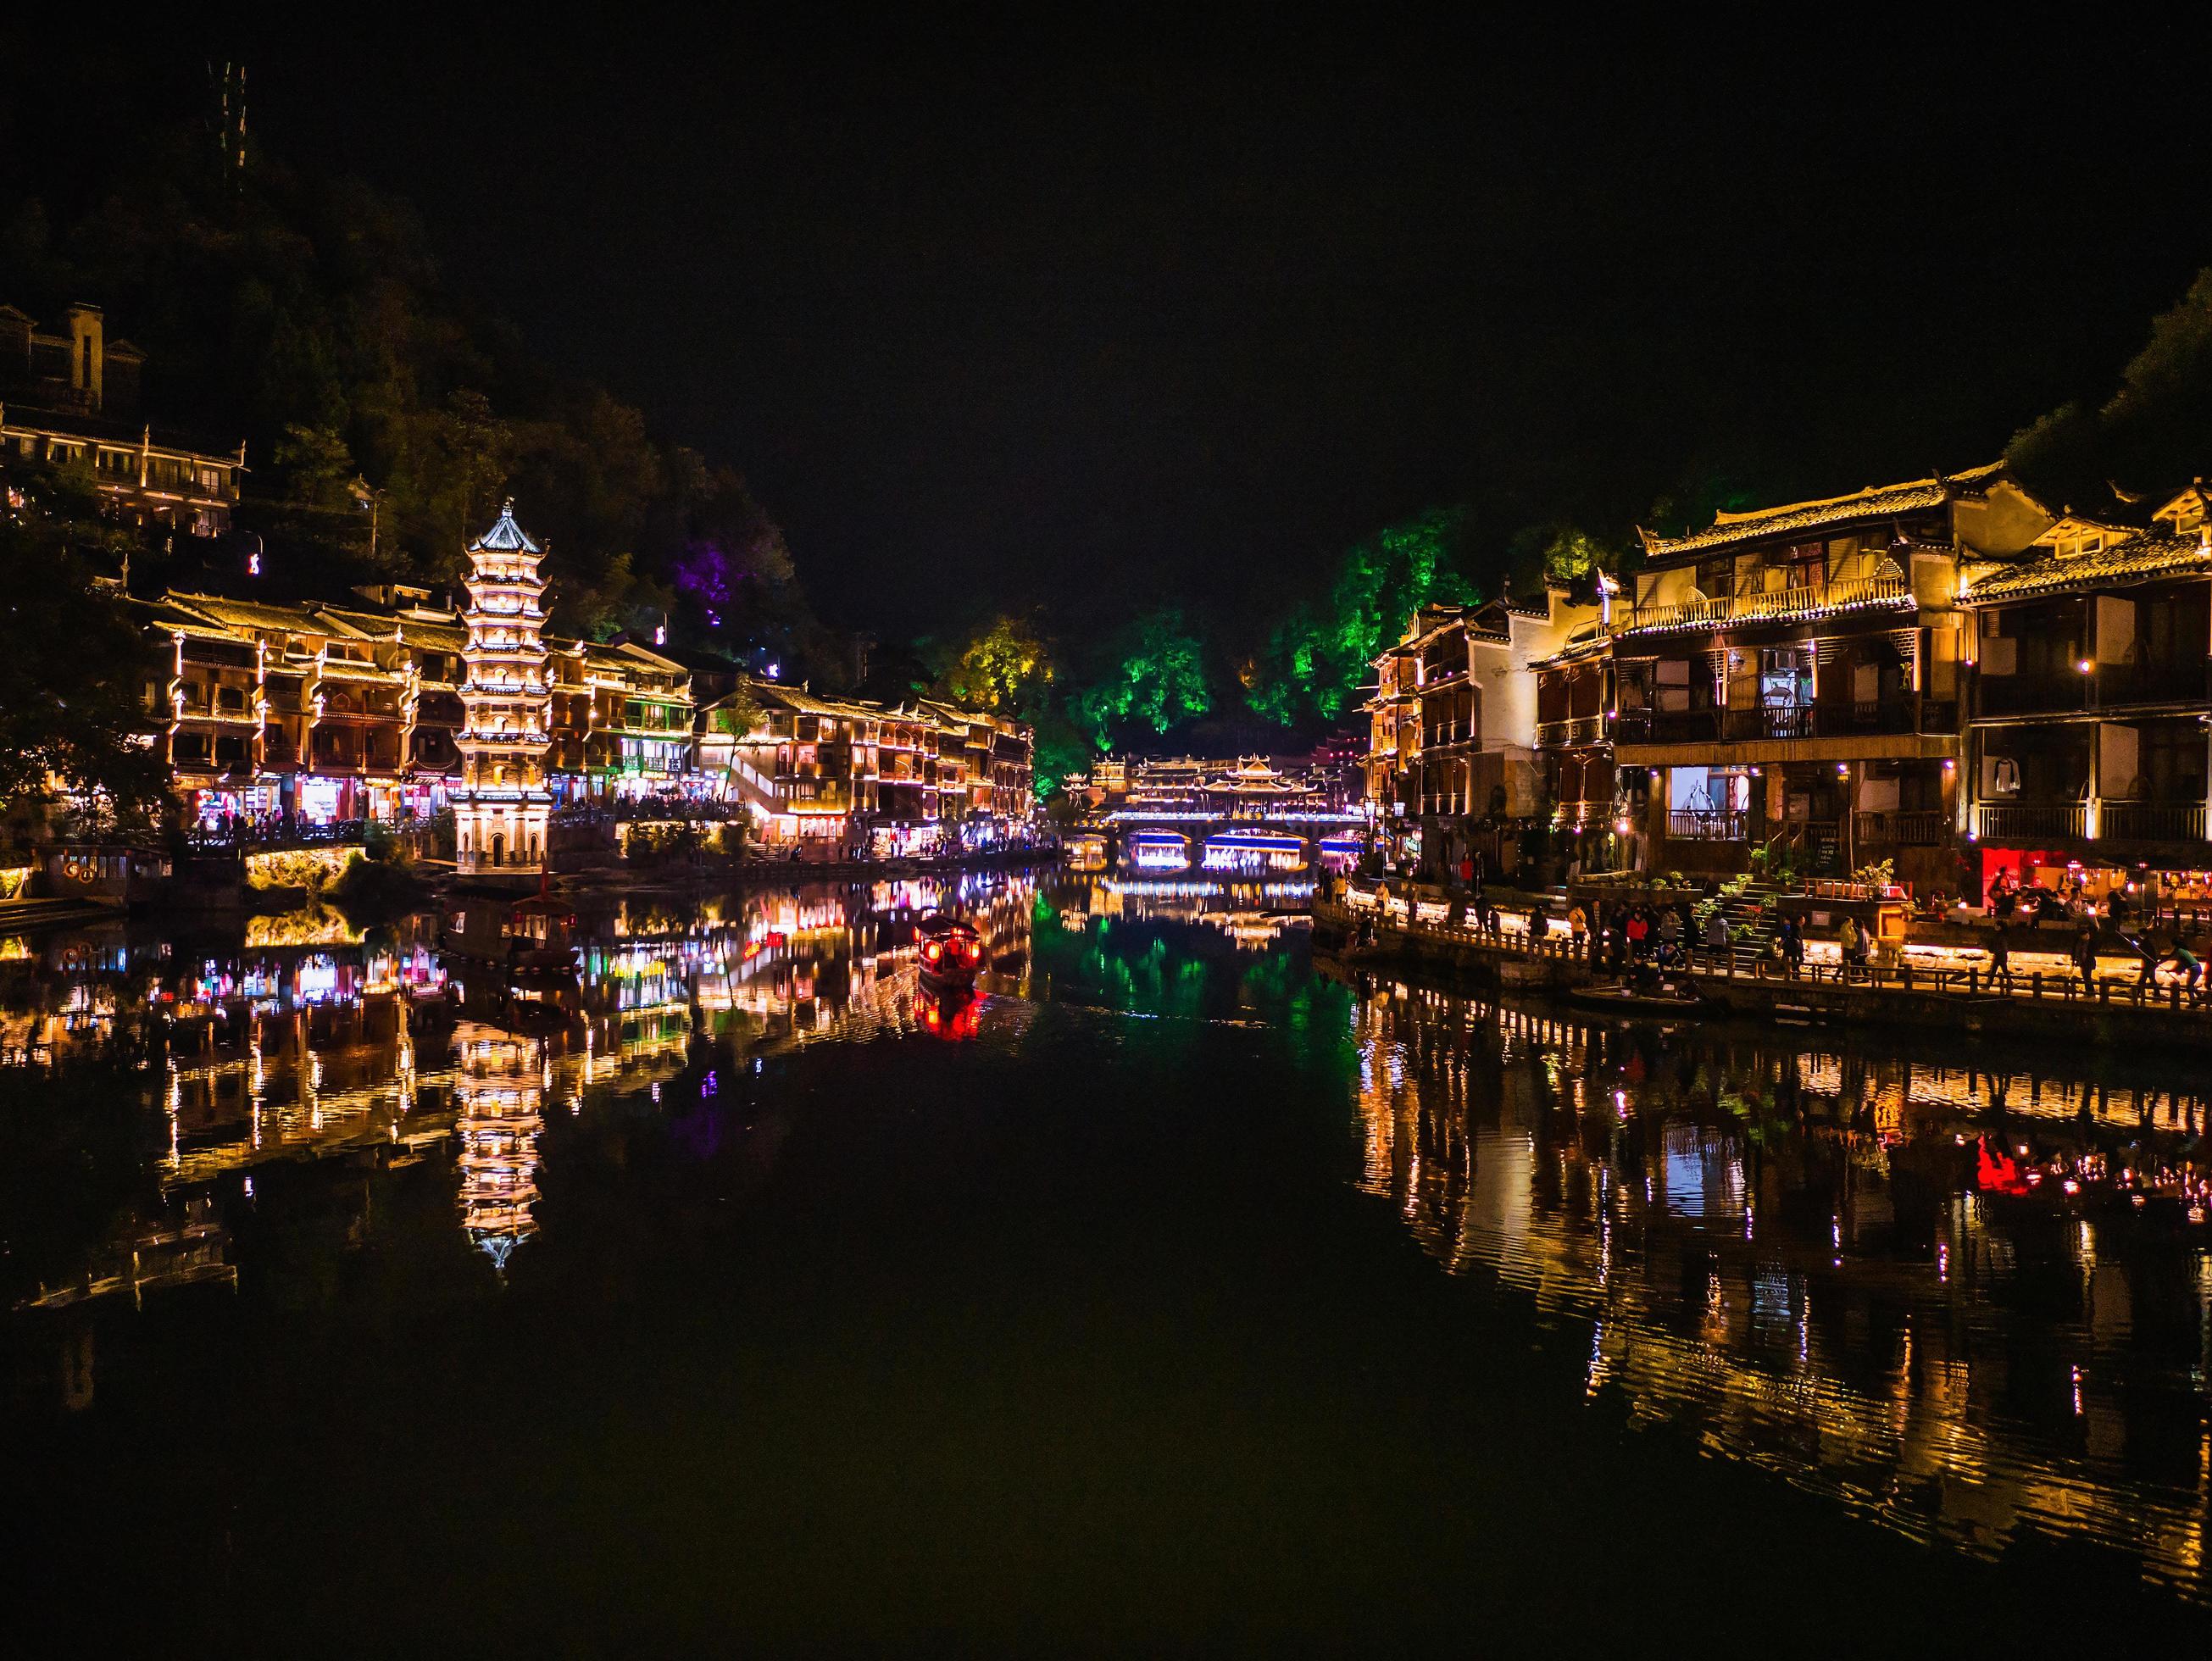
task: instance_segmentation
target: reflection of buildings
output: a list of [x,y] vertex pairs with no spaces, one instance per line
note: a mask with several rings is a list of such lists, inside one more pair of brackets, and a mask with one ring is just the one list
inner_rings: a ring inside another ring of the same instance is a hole
[[[641,1093],[698,1068],[737,1062],[853,1031],[918,1030],[912,923],[922,912],[950,906],[974,919],[990,953],[987,991],[1024,990],[1034,885],[975,876],[951,885],[928,881],[762,892],[671,910],[635,900],[585,931],[583,1023],[544,1040],[457,1014],[453,987],[427,948],[404,935],[400,945],[264,947],[180,960],[173,942],[141,940],[113,924],[94,934],[57,934],[38,956],[0,961],[0,1067],[37,1071],[82,1056],[156,1051],[152,1080],[168,1135],[152,1165],[171,1213],[166,1220],[133,1221],[58,1296],[153,1286],[223,1259],[221,1237],[179,1231],[229,1183],[250,1183],[263,1165],[356,1162],[386,1170],[454,1157],[459,1208],[467,1236],[501,1260],[535,1228],[536,1141],[549,1102],[574,1111],[588,1090]],[[537,1010],[491,999],[499,1019],[528,1019]]]
[[451,1077],[441,1059],[418,1068],[416,1026],[406,990],[442,989],[442,973],[423,951],[280,954],[201,964],[166,988],[162,1012],[170,1022],[166,1100],[172,1129],[166,1183],[191,1184],[272,1158],[328,1157],[349,1148],[379,1146],[412,1131]]
[[[2182,1141],[2205,1105],[2187,1086],[2121,1093],[2083,1086],[1888,1057],[1813,1053],[1588,1026],[1392,987],[1358,1013],[1366,1188],[1391,1203],[1426,1250],[1452,1272],[1495,1277],[1553,1320],[1590,1323],[1588,1390],[1621,1399],[1637,1421],[1679,1427],[1706,1450],[1764,1468],[1911,1535],[1990,1555],[2030,1535],[2070,1536],[2128,1552],[2149,1578],[2212,1598],[2203,1552],[2212,1455],[2201,1381],[2212,1334],[2212,1279],[2200,1244],[2170,1233],[2194,1196]],[[2044,1186],[2014,1198],[1978,1190],[1978,1138],[1997,1129]]]
[[[1243,950],[1261,951],[1281,940],[1287,930],[1310,926],[1312,883],[1294,881],[1237,881],[1201,879],[1103,880],[1092,885],[1090,901],[1073,912],[1079,919],[1092,916],[1143,921],[1194,923],[1219,930]],[[1064,908],[1061,917],[1065,924],[1071,912]]]
[[537,1143],[553,1069],[542,1041],[466,1020],[456,1026],[453,1039],[458,1065],[455,1093],[462,1224],[471,1240],[503,1267],[515,1244],[535,1231]]

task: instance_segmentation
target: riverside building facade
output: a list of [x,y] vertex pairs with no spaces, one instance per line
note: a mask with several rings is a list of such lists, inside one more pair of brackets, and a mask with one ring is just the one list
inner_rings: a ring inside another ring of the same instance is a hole
[[81,468],[95,485],[106,514],[118,522],[162,536],[217,537],[229,530],[246,464],[245,446],[227,449],[181,432],[155,427],[139,414],[146,356],[126,340],[109,338],[100,307],[70,305],[58,327],[48,330],[15,307],[0,304],[0,473],[44,468]]
[[747,678],[734,692],[700,709],[696,724],[699,767],[708,791],[718,800],[751,817],[761,842],[771,854],[820,861],[927,855],[1012,845],[1026,839],[1034,824],[1033,734],[1026,724],[933,701],[898,706],[817,696],[808,690]]
[[1478,857],[1489,873],[1516,869],[1532,831],[1550,827],[1555,799],[1570,804],[1569,832],[1579,837],[1583,825],[1571,812],[1583,789],[1604,788],[1610,814],[1610,760],[1589,768],[1587,785],[1582,764],[1549,781],[1537,747],[1540,684],[1531,666],[1597,630],[1602,608],[1594,587],[1547,580],[1532,599],[1504,598],[1477,606],[1437,605],[1415,613],[1400,639],[1376,659],[1376,683],[1366,703],[1370,728],[1367,787],[1380,834],[1394,856],[1440,878]]
[[1726,875],[1755,870],[1836,878],[1878,866],[1914,890],[1981,897],[1998,874],[2096,893],[2157,873],[2165,892],[2212,904],[2212,495],[2199,482],[2147,513],[2123,501],[2094,515],[2051,512],[1996,465],[1739,514],[1675,538],[1645,537],[1641,564],[1621,582],[1601,575],[1589,604],[1555,605],[1521,677],[1532,708],[1512,707],[1474,666],[1515,630],[1510,612],[1430,607],[1378,660],[1369,760],[1369,796],[1399,855],[1439,876],[1482,821],[1480,755],[1529,745],[1540,816],[1585,867]]

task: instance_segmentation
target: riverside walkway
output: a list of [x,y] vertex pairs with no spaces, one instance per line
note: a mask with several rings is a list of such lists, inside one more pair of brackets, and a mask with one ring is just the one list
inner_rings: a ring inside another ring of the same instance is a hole
[[[1942,962],[1915,961],[1911,947],[1893,963],[1847,964],[1833,943],[1815,940],[1796,972],[1735,949],[1686,947],[1664,972],[1670,982],[1694,992],[1709,1011],[1788,1020],[1838,1020],[1948,1028],[1971,1032],[2212,1049],[2212,989],[2175,977],[2145,977],[2136,959],[2108,957],[2086,978],[2061,953],[2014,947],[2009,970],[1996,974],[1950,950]],[[1501,986],[1564,992],[1616,981],[1638,971],[1642,964],[1620,962],[1601,938],[1570,936],[1554,910],[1540,936],[1531,927],[1532,907],[1500,908],[1499,928],[1452,921],[1449,904],[1431,893],[1354,880],[1315,900],[1318,943],[1348,952],[1363,966],[1398,963],[1446,970]],[[2128,972],[2107,973],[2104,962],[2123,964]]]

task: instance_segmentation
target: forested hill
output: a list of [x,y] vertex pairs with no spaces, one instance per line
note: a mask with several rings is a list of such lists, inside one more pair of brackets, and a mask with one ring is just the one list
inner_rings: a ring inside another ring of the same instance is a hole
[[668,620],[674,640],[736,658],[757,648],[831,677],[842,657],[812,621],[781,533],[732,467],[654,436],[640,411],[533,356],[513,331],[454,292],[409,204],[356,179],[311,175],[253,145],[243,167],[231,165],[201,115],[106,135],[96,170],[51,175],[34,163],[56,135],[25,131],[40,116],[37,105],[0,98],[0,298],[51,324],[66,301],[101,305],[110,332],[146,352],[146,413],[227,445],[245,440],[251,470],[239,524],[262,535],[292,585],[380,575],[441,581],[454,575],[465,544],[513,494],[524,522],[549,545],[558,624],[597,636]]

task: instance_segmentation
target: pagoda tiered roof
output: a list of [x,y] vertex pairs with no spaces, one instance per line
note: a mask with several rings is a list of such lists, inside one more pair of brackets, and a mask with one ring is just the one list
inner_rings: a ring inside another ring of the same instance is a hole
[[537,555],[542,551],[538,545],[522,531],[514,516],[514,504],[511,498],[504,502],[500,517],[492,527],[470,545],[468,551],[472,554],[481,551],[518,552]]

